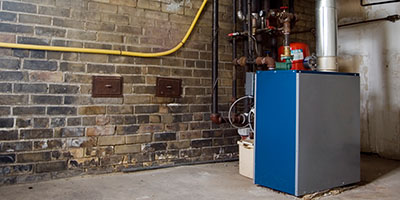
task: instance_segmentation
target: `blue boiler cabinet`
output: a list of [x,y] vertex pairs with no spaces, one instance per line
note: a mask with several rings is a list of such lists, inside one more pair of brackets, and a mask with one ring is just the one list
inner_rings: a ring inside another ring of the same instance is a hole
[[255,184],[298,196],[358,182],[360,181],[360,82],[358,74],[348,73],[297,71],[291,70],[287,71],[258,71],[256,76],[255,106],[256,110],[255,129],[255,161],[254,180]]

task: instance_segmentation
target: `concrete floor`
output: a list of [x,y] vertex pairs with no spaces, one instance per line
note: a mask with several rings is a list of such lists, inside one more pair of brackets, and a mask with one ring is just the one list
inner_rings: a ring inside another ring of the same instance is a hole
[[[270,190],[266,188],[253,185],[251,180],[238,174],[238,162],[200,165],[179,167],[140,172],[78,177],[66,179],[30,184],[7,186],[0,187],[0,199],[5,200],[45,200],[72,199],[76,200],[91,199],[101,200],[132,199],[141,200],[152,199],[173,200],[180,199],[185,200],[196,199],[228,199],[232,200],[236,199],[240,200],[245,199],[253,200],[262,199],[272,199],[276,200],[283,199],[297,199],[295,197]],[[362,182],[355,187],[349,188],[345,191],[337,190],[323,194],[317,195],[314,199],[396,199],[400,199],[400,162],[381,159],[374,156],[369,156],[363,155],[361,168],[362,178]],[[309,195],[303,198],[310,198]]]

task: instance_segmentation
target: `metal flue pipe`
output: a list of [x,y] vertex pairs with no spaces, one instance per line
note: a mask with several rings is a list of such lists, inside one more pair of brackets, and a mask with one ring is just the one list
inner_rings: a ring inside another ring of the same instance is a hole
[[318,60],[318,71],[338,71],[337,62],[337,19],[336,0],[316,0],[316,49]]

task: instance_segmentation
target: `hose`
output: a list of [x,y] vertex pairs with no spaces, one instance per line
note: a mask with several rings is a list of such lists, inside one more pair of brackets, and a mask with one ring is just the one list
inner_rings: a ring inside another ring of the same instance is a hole
[[244,99],[248,98],[252,99],[255,97],[251,96],[247,95],[249,96],[244,96],[238,99],[234,102],[232,104],[230,107],[228,114],[228,119],[231,125],[235,128],[244,128],[248,126],[250,125],[248,124],[244,126],[240,127],[239,127],[235,125],[234,124],[231,119],[231,115],[233,107],[239,102]]
[[252,108],[248,114],[248,123],[250,130],[254,133],[255,132],[252,125],[251,124],[251,115],[252,113],[255,114],[255,108]]
[[116,50],[94,49],[84,48],[62,47],[49,46],[41,45],[34,45],[22,44],[8,43],[0,42],[0,47],[6,48],[23,49],[37,50],[58,51],[66,52],[85,53],[103,54],[112,55],[132,56],[139,57],[157,57],[169,55],[175,52],[181,48],[185,43],[191,34],[202,12],[203,11],[208,0],[204,0],[197,13],[188,30],[180,43],[173,48],[169,50],[161,52],[153,53],[132,52],[126,51]]

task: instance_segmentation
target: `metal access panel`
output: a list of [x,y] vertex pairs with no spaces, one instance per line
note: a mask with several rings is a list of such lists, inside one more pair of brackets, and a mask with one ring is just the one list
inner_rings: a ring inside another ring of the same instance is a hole
[[255,100],[256,108],[255,161],[255,184],[261,185],[297,196],[355,183],[360,181],[360,114],[359,74],[319,72],[286,71],[265,71],[256,73],[256,96]]
[[117,76],[93,76],[92,83],[92,97],[99,97],[118,98],[123,97],[123,77]]

